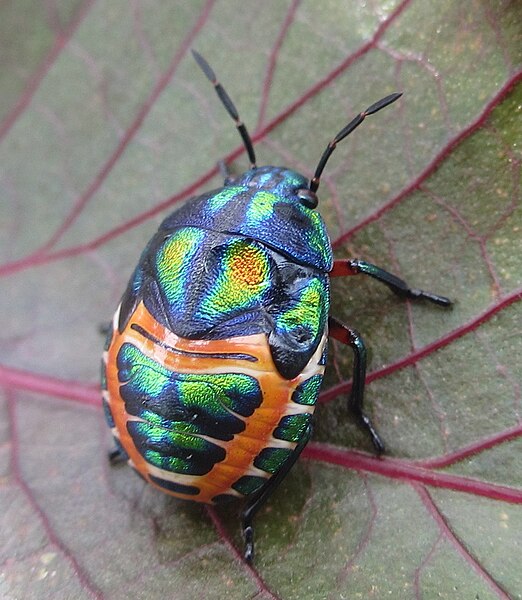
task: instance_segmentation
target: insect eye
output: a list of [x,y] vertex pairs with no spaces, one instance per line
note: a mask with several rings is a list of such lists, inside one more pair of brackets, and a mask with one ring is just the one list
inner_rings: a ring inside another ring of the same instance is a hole
[[308,208],[313,209],[317,208],[318,202],[318,198],[316,194],[312,191],[306,188],[300,189],[296,192],[298,198],[301,203]]

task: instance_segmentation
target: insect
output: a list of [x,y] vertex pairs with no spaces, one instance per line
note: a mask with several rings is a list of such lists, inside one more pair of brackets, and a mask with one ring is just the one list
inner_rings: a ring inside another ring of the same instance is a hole
[[370,437],[378,454],[384,450],[383,443],[363,408],[366,361],[365,345],[357,331],[329,315],[329,278],[365,274],[381,282],[403,298],[423,299],[447,308],[451,303],[448,298],[409,287],[403,280],[374,265],[355,259],[333,260],[331,244],[323,221],[317,210],[320,176],[337,144],[362,123],[364,119],[396,101],[401,94],[390,94],[358,115],[329,142],[311,180],[288,168],[271,166],[258,167],[251,138],[234,105],[205,59],[193,50],[195,58],[238,128],[252,166],[237,178],[227,175],[223,187],[193,198],[163,221],[143,252],[115,314],[104,351],[102,384],[105,413],[117,445],[117,451],[149,484],[179,498],[208,503],[247,497],[242,519],[246,561],[252,561],[254,550],[253,518],[293,466],[312,434],[312,418],[326,364],[328,335],[352,348],[354,355],[353,380],[347,406]]

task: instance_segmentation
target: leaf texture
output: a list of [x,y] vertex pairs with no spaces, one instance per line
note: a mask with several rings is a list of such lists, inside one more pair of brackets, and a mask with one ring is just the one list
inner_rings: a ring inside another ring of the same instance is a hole
[[[522,330],[521,175],[522,37],[520,4],[511,0],[403,1],[212,0],[180,1],[22,0],[1,5],[0,218],[1,351],[0,356],[0,509],[0,596],[7,598],[249,598],[264,599],[411,598],[522,598],[522,469],[521,337]],[[348,349],[333,342],[313,440],[288,478],[257,518],[257,556],[253,569],[242,562],[236,510],[206,508],[177,501],[146,487],[128,468],[110,468],[105,459],[110,443],[99,401],[98,368],[103,341],[98,329],[110,318],[143,247],[165,215],[193,195],[221,185],[217,162],[223,158],[236,173],[247,168],[247,159],[234,127],[189,53],[192,47],[208,57],[251,131],[260,164],[284,164],[311,177],[326,143],[357,113],[388,93],[404,91],[402,100],[369,119],[335,149],[321,181],[319,209],[326,220],[337,257],[361,257],[400,275],[413,285],[452,297],[453,310],[403,301],[367,277],[337,279],[332,283],[333,314],[360,330],[369,348],[366,406],[385,441],[388,453],[380,459],[346,412],[353,357]]]

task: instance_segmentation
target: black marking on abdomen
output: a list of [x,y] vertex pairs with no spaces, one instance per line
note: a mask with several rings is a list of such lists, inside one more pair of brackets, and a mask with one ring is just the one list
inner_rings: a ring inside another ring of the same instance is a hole
[[244,360],[252,362],[257,362],[258,358],[252,355],[244,353],[208,353],[187,351],[172,347],[147,331],[139,325],[132,323],[131,328],[147,339],[167,350],[175,353],[187,356],[203,358],[228,359],[237,360]]
[[149,475],[151,482],[152,482],[162,488],[168,490],[172,492],[177,493],[188,495],[196,495],[201,491],[195,486],[185,485],[151,475]]

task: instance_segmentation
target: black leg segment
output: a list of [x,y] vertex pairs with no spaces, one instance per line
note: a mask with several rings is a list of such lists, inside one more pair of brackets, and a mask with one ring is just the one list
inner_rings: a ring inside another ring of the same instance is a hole
[[380,437],[368,416],[363,411],[364,390],[365,386],[366,366],[366,349],[363,341],[359,333],[355,330],[347,326],[338,320],[330,316],[329,319],[329,332],[331,336],[344,344],[349,345],[352,349],[354,353],[354,361],[352,381],[352,388],[348,404],[348,408],[354,415],[360,424],[368,433],[377,453],[380,454],[384,452],[384,445]]
[[109,461],[111,464],[115,464],[119,462],[124,458],[122,453],[120,449],[116,448],[111,451],[108,452],[108,456],[107,457]]
[[107,456],[108,460],[111,465],[115,465],[128,460],[129,458],[127,454],[124,449],[120,446],[116,446],[112,451],[109,451]]
[[286,476],[299,457],[311,437],[313,429],[312,423],[309,423],[302,437],[289,457],[278,472],[273,475],[247,504],[242,513],[242,527],[245,544],[244,559],[251,564],[254,556],[254,532],[252,522],[255,515],[265,503]]
[[356,259],[343,259],[334,261],[334,266],[330,274],[331,277],[352,275],[363,273],[387,285],[394,293],[403,298],[416,299],[425,299],[440,306],[447,307],[451,306],[452,302],[448,298],[426,291],[409,287],[405,281],[398,277],[370,263]]

